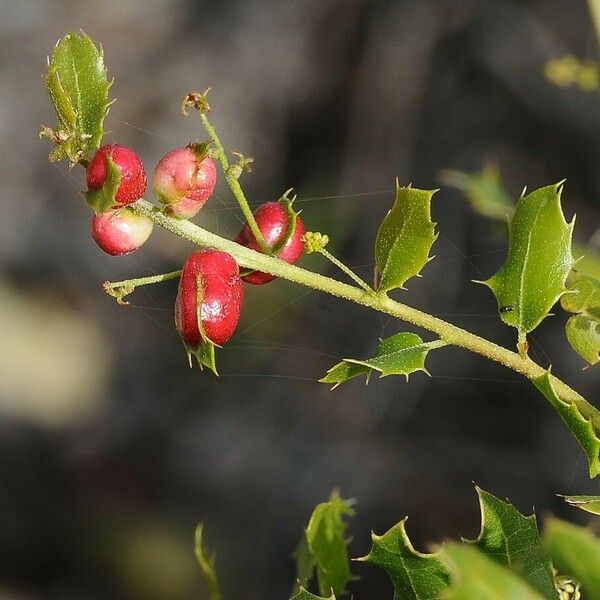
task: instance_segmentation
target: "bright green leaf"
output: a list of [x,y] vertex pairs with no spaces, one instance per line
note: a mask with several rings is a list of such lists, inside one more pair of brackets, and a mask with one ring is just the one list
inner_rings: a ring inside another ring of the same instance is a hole
[[430,206],[432,197],[435,192],[402,187],[396,181],[396,197],[394,205],[383,220],[376,239],[375,248],[376,267],[380,276],[378,290],[383,292],[402,287],[409,278],[419,274],[421,270],[430,259],[429,252],[437,236],[434,232],[435,224],[431,221]]
[[335,596],[333,593],[331,596],[325,597],[321,596],[317,596],[309,592],[301,586],[299,590],[292,598],[291,596],[290,600],[335,600]]
[[466,544],[451,543],[446,545],[442,554],[445,564],[450,573],[451,585],[440,597],[449,600],[543,600],[544,596],[541,595],[524,580],[507,568],[488,557],[474,546]]
[[482,518],[480,535],[474,543],[487,557],[504,566],[524,580],[543,597],[550,600],[557,598],[551,562],[544,551],[538,530],[535,515],[525,516],[511,505],[476,487],[479,499]]
[[380,567],[389,575],[394,587],[394,600],[428,600],[432,598],[437,598],[439,593],[447,587],[448,581],[448,574],[437,553],[424,554],[415,550],[406,532],[404,519],[381,536],[372,534],[372,547],[370,552],[367,556],[357,559]]
[[306,530],[306,537],[309,549],[315,560],[320,593],[324,596],[332,593],[340,595],[351,577],[347,548],[348,541],[345,537],[347,525],[343,517],[354,515],[349,502],[340,498],[335,491],[328,502],[321,503],[314,509]]
[[[600,422],[600,411],[583,400],[580,406],[565,401],[557,394],[548,372],[542,376],[532,381],[545,396],[571,431],[587,455],[588,460],[590,477],[596,477],[600,472],[600,443],[594,423]],[[581,413],[585,409],[586,415]]]
[[119,170],[115,163],[108,154],[105,158],[107,169],[107,173],[105,182],[100,188],[86,191],[85,195],[88,205],[98,214],[107,212],[114,208],[117,204],[115,197],[121,181],[121,175]]
[[567,286],[570,292],[561,297],[561,305],[565,311],[575,314],[568,319],[566,326],[566,336],[573,349],[590,365],[596,364],[600,358],[600,281],[589,277],[582,276],[569,279]]
[[221,596],[219,588],[218,580],[215,568],[215,557],[208,552],[203,542],[203,524],[199,523],[196,529],[195,538],[195,554],[209,588],[212,600],[221,600]]
[[585,511],[596,515],[600,515],[600,496],[582,495],[577,496],[562,496],[567,503],[580,509]]
[[537,327],[566,289],[565,282],[573,263],[571,244],[573,224],[565,222],[560,203],[562,183],[541,188],[520,199],[514,215],[509,225],[509,244],[508,257],[502,268],[492,277],[483,283],[491,289],[497,298],[500,316],[506,324],[516,327],[522,336]]
[[336,388],[340,383],[362,374],[367,375],[367,382],[372,370],[380,371],[382,377],[392,375],[404,375],[408,379],[409,374],[419,371],[427,372],[425,368],[425,359],[430,350],[441,347],[447,344],[439,340],[425,343],[418,335],[411,333],[398,333],[381,341],[376,356],[368,360],[346,359],[332,367],[320,381],[324,383],[334,383]]
[[588,529],[554,518],[546,522],[544,530],[544,541],[546,548],[559,572],[569,576],[581,584],[583,596],[586,600],[600,600],[600,539]]
[[104,133],[103,123],[109,108],[108,92],[111,84],[108,80],[102,52],[85,33],[69,33],[60,40],[53,52],[44,81],[58,118],[57,129],[43,128],[43,134],[51,138],[56,145],[50,156],[50,160],[69,159],[73,162],[78,162],[81,158],[89,159],[100,145]]

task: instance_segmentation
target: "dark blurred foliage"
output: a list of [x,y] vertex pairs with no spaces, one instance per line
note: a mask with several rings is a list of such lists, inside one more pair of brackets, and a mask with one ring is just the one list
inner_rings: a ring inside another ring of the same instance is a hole
[[[225,598],[287,598],[294,572],[290,556],[313,507],[335,487],[358,501],[350,551],[355,557],[368,551],[370,529],[380,533],[408,514],[410,533],[420,548],[449,536],[474,536],[480,520],[472,480],[525,511],[552,512],[578,521],[586,517],[564,506],[554,494],[598,491],[588,479],[583,454],[539,394],[511,372],[460,350],[448,348],[430,355],[431,380],[424,375],[349,383],[333,392],[315,381],[340,357],[369,355],[380,337],[407,327],[366,310],[280,281],[248,292],[240,333],[219,353],[220,379],[189,368],[172,324],[173,282],[137,292],[126,310],[102,293],[100,282],[177,268],[190,246],[158,230],[142,252],[118,260],[104,256],[89,238],[89,212],[82,199],[83,173],[46,162],[47,142],[37,142],[38,126],[54,119],[40,79],[47,53],[62,34],[81,27],[103,44],[117,99],[108,118],[109,139],[137,148],[150,171],[163,153],[202,135],[197,119],[179,115],[179,96],[191,89],[212,85],[213,118],[227,145],[255,156],[255,171],[242,180],[254,205],[295,187],[308,228],[330,233],[332,250],[370,278],[373,245],[379,222],[391,204],[394,179],[435,188],[441,168],[478,170],[486,159],[497,162],[512,194],[566,178],[565,211],[578,214],[577,233],[584,242],[599,225],[600,104],[598,94],[557,88],[543,79],[544,62],[569,52],[583,58],[598,59],[598,48],[585,3],[573,0],[406,1],[330,0],[277,1],[7,0],[0,2],[0,103],[2,199],[0,277],[0,438],[0,577],[2,598],[206,598],[191,550],[195,523],[204,520],[208,545],[216,550]],[[497,226],[473,214],[456,190],[444,189],[435,196],[433,211],[441,232],[433,261],[403,295],[406,301],[511,347],[515,334],[498,320],[492,294],[469,281],[491,275],[504,259],[505,241]],[[598,369],[581,372],[581,361],[564,342],[564,316],[558,313],[532,335],[532,354],[594,401],[600,387]],[[230,237],[241,225],[224,185],[196,221]],[[374,570],[358,563],[352,589],[358,598],[390,598],[389,584]],[[329,266],[311,256],[304,264],[336,274]]]

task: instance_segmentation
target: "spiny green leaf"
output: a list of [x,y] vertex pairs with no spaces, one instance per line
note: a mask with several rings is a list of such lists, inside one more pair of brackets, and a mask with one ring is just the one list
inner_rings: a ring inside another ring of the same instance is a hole
[[406,532],[404,519],[381,536],[372,533],[372,548],[368,555],[358,559],[377,566],[384,570],[390,578],[394,587],[394,600],[427,600],[438,597],[439,593],[447,587],[448,581],[448,574],[437,553],[424,554],[415,550]]
[[505,502],[476,486],[480,505],[482,522],[480,535],[473,543],[489,558],[504,566],[524,580],[543,597],[550,600],[557,599],[552,570],[552,565],[543,548],[534,514],[527,517],[523,515],[509,503]]
[[332,595],[327,597],[317,596],[309,592],[301,586],[299,590],[292,598],[291,596],[290,600],[336,600],[333,592]]
[[349,501],[341,499],[335,490],[328,501],[320,504],[314,509],[306,530],[306,536],[309,549],[316,562],[317,572],[320,594],[326,596],[332,592],[336,594],[341,594],[351,577],[347,548],[348,541],[345,537],[346,525],[344,517],[353,515]]
[[539,189],[521,198],[509,226],[509,246],[508,257],[502,268],[492,277],[483,283],[491,289],[497,298],[500,316],[506,324],[516,327],[521,336],[531,331],[548,315],[551,308],[566,290],[565,282],[573,263],[571,244],[574,221],[569,224],[565,221],[560,204],[562,184],[556,184]]
[[600,539],[592,533],[589,529],[568,523],[553,517],[546,522],[544,530],[544,544],[555,566],[560,573],[564,573],[581,584],[583,596],[586,600],[600,600]]
[[368,380],[372,370],[380,371],[382,377],[390,375],[404,375],[408,379],[409,374],[419,371],[427,372],[425,368],[425,359],[430,350],[444,346],[444,342],[438,340],[430,342],[424,342],[418,335],[411,333],[398,333],[381,341],[376,356],[370,359],[362,360],[348,358],[333,366],[320,381],[324,383],[335,383],[334,387],[345,381],[362,374],[366,375]]
[[566,336],[573,349],[590,365],[596,364],[600,358],[600,281],[590,277],[581,276],[570,278],[567,284],[569,292],[561,297],[561,305],[565,311],[575,314],[568,319],[566,326]]
[[580,509],[585,511],[596,515],[600,515],[600,496],[582,495],[577,496],[562,496],[567,503]]
[[445,546],[442,556],[446,566],[450,573],[451,585],[440,597],[449,600],[543,600],[544,596],[541,595],[524,580],[510,570],[487,556],[475,547],[467,544],[451,543]]
[[215,568],[215,559],[214,555],[210,554],[204,545],[203,540],[203,524],[199,523],[196,529],[195,538],[195,554],[210,590],[211,598],[213,600],[221,600],[221,596],[219,588],[218,580]]
[[396,288],[401,288],[408,279],[418,274],[430,259],[429,252],[437,236],[434,232],[435,224],[431,221],[430,210],[431,199],[435,191],[420,190],[409,187],[400,187],[396,181],[396,196],[394,205],[383,220],[376,239],[375,248],[376,267],[380,276],[378,290],[383,293]]
[[100,145],[104,133],[103,123],[109,108],[108,92],[111,84],[108,80],[102,52],[85,33],[69,33],[62,38],[54,49],[44,81],[58,118],[58,124],[55,130],[44,128],[42,134],[49,136],[56,145],[50,156],[50,160],[68,159],[75,163],[82,158],[89,159]]
[[586,403],[585,408],[588,414],[587,418],[582,414],[581,409],[574,403],[567,402],[559,397],[553,385],[548,372],[542,376],[532,381],[549,401],[569,428],[587,455],[588,460],[590,477],[596,477],[600,472],[600,441],[593,423],[592,416],[596,422],[600,422],[600,412],[592,406]]
[[100,188],[86,191],[84,195],[89,206],[98,214],[107,212],[114,208],[117,204],[115,197],[121,181],[121,175],[117,166],[110,156],[106,155],[105,159],[107,168],[106,180]]

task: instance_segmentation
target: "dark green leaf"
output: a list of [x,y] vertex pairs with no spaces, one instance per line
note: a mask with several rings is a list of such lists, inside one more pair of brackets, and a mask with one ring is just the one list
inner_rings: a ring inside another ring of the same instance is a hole
[[104,133],[103,123],[109,107],[108,93],[110,86],[104,64],[102,49],[95,46],[92,40],[83,31],[81,34],[69,33],[61,39],[54,50],[44,81],[58,118],[58,124],[55,130],[44,128],[43,133],[53,140],[55,147],[50,156],[50,160],[69,159],[74,163],[82,159],[89,159],[100,145]]
[[376,266],[380,276],[378,290],[383,292],[402,287],[409,278],[419,274],[421,270],[430,259],[429,252],[437,236],[434,232],[435,224],[431,221],[430,210],[431,199],[435,191],[426,191],[401,186],[396,181],[396,197],[394,205],[384,219],[378,233],[375,246]]
[[313,575],[316,564],[315,558],[311,553],[305,533],[304,532],[293,555],[296,565],[296,580],[300,586],[304,586],[308,584]]
[[489,557],[472,545],[455,543],[450,543],[445,546],[442,557],[450,573],[451,584],[448,590],[441,597],[448,600],[543,600],[544,596],[541,595],[519,576]]
[[354,514],[348,501],[341,499],[335,491],[329,501],[319,504],[314,510],[307,527],[306,534],[309,549],[315,560],[320,593],[324,596],[332,593],[341,594],[351,577],[347,548],[348,540],[344,537],[347,525],[343,518]]
[[600,515],[600,496],[581,495],[577,496],[562,496],[568,504],[569,504],[587,512],[597,515]]
[[546,523],[544,531],[544,541],[546,548],[559,572],[568,575],[581,584],[583,596],[586,600],[600,600],[600,539],[596,536],[590,530],[558,519],[552,518]]
[[85,194],[86,200],[89,206],[98,214],[108,212],[117,206],[117,202],[115,198],[117,192],[121,181],[121,175],[118,168],[110,156],[108,154],[105,158],[107,167],[107,176],[105,182],[100,188],[93,190],[88,190]]
[[221,600],[221,596],[215,568],[215,557],[208,552],[203,542],[203,525],[201,522],[197,527],[195,535],[195,554],[210,590],[211,598],[213,600]]
[[509,246],[508,257],[502,268],[491,278],[484,282],[494,293],[497,299],[501,318],[506,323],[518,329],[520,337],[536,328],[566,289],[565,282],[573,263],[571,248],[573,221],[569,224],[565,221],[560,204],[562,183],[541,188],[521,198],[509,226]]
[[399,333],[381,341],[376,356],[368,360],[346,359],[332,367],[320,381],[324,383],[335,383],[334,387],[345,381],[362,374],[366,375],[368,380],[372,370],[380,371],[382,377],[390,375],[404,375],[408,379],[409,374],[419,371],[427,372],[425,368],[425,359],[430,350],[441,347],[447,344],[439,340],[425,343],[418,335],[411,333]]
[[317,596],[309,592],[301,586],[299,590],[292,598],[291,596],[290,600],[335,600],[335,596],[332,592],[331,596],[325,597],[321,596]]
[[600,357],[600,281],[589,277],[582,276],[570,278],[567,285],[569,292],[561,297],[561,304],[564,310],[575,314],[566,323],[566,336],[573,349],[590,365],[596,364]]
[[357,559],[380,567],[389,575],[394,587],[394,600],[427,600],[438,597],[439,593],[447,587],[448,581],[448,574],[437,553],[424,554],[415,550],[406,532],[404,519],[381,536],[372,534],[372,547],[370,552],[367,556]]
[[510,504],[502,501],[476,486],[479,499],[482,518],[480,535],[474,543],[487,557],[504,566],[524,580],[543,597],[550,600],[557,599],[551,562],[544,551],[538,530],[535,515],[525,517]]
[[[596,477],[600,472],[600,443],[594,423],[600,422],[600,412],[583,400],[580,406],[565,401],[558,396],[550,378],[549,373],[545,373],[542,377],[533,380],[534,384],[545,396],[571,431],[587,455],[588,460],[590,477]],[[587,416],[581,413],[584,409]]]

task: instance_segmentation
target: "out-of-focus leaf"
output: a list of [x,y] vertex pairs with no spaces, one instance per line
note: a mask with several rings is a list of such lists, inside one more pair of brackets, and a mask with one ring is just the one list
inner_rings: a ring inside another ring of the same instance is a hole
[[203,525],[201,522],[197,527],[195,535],[195,554],[209,588],[212,600],[221,600],[221,596],[215,566],[215,559],[214,555],[210,554],[204,545],[203,540]]
[[347,547],[348,541],[345,536],[347,525],[343,518],[354,514],[350,506],[350,502],[339,497],[338,493],[334,491],[331,496],[329,501],[320,504],[314,509],[306,530],[306,537],[309,549],[315,561],[320,594],[327,597],[330,593],[341,594],[351,577]]
[[320,381],[324,383],[333,383],[335,387],[347,380],[362,374],[367,375],[367,382],[372,370],[380,371],[382,377],[390,375],[404,375],[408,379],[409,374],[419,371],[427,372],[425,368],[425,359],[430,350],[444,346],[445,342],[438,340],[430,342],[424,342],[418,335],[404,332],[396,334],[380,342],[376,356],[370,359],[362,360],[348,358],[333,366]]
[[301,586],[299,590],[295,595],[290,598],[290,600],[335,600],[335,596],[333,593],[331,596],[325,597],[321,596],[317,596],[309,592]]
[[543,597],[550,600],[557,599],[551,562],[543,548],[534,514],[526,517],[510,504],[499,499],[476,486],[482,517],[480,536],[473,542],[487,557],[504,566],[524,580]]
[[570,278],[567,284],[569,292],[561,297],[561,304],[564,310],[575,314],[568,319],[565,328],[567,339],[574,350],[590,365],[596,364],[600,358],[600,281],[590,277],[581,276]]
[[437,598],[439,593],[447,587],[449,580],[447,570],[439,558],[440,553],[421,553],[415,550],[406,532],[404,519],[381,536],[372,533],[372,548],[368,555],[357,560],[360,560],[378,566],[388,574],[394,586],[394,600],[428,600],[432,598]]
[[446,545],[442,554],[445,564],[450,573],[451,586],[439,597],[450,600],[541,600],[546,597],[541,595],[524,580],[473,546],[468,544],[451,543]]
[[293,554],[296,566],[296,580],[300,586],[307,585],[313,575],[316,564],[315,559],[310,550],[305,533],[304,532],[297,547]]
[[429,252],[437,236],[434,232],[435,224],[431,221],[430,208],[432,196],[435,192],[402,187],[396,181],[396,198],[393,206],[382,222],[375,242],[375,256],[379,279],[378,290],[383,293],[396,288],[401,288],[408,279],[419,274],[424,265],[430,260]]
[[103,124],[110,105],[108,98],[109,89],[111,84],[108,80],[103,58],[103,53],[85,33],[68,33],[59,41],[53,52],[44,81],[58,118],[56,130],[44,126],[42,133],[52,140],[55,146],[49,157],[51,161],[67,158],[74,163],[83,158],[88,160],[100,145],[104,131]]
[[564,500],[569,504],[587,512],[597,515],[600,515],[600,496],[582,495],[577,496],[563,496]]
[[443,184],[458,188],[462,191],[473,208],[477,213],[492,219],[504,221],[514,213],[515,205],[503,187],[498,169],[492,165],[485,165],[480,172],[468,173],[452,170],[445,170],[440,173],[440,178]]
[[500,315],[505,323],[517,328],[520,337],[534,329],[548,315],[551,308],[566,290],[565,282],[573,263],[571,244],[573,225],[566,222],[561,209],[560,200],[562,183],[541,188],[521,198],[509,226],[509,246],[508,257],[502,268],[492,277],[483,283],[491,289],[497,298]]
[[560,398],[553,385],[548,372],[542,376],[533,380],[534,384],[541,391],[558,413],[561,418],[569,428],[587,455],[588,460],[590,477],[596,477],[600,472],[600,443],[594,423],[600,423],[600,412],[584,400],[578,405],[572,402],[567,402]]
[[115,163],[109,155],[105,157],[107,169],[106,174],[106,179],[104,183],[100,188],[86,191],[84,195],[89,206],[98,214],[107,212],[114,208],[117,204],[115,197],[121,181],[121,175],[119,170]]
[[559,572],[567,575],[581,584],[583,596],[586,600],[600,600],[600,539],[593,534],[590,530],[552,517],[546,522],[543,537],[545,546],[555,566]]

